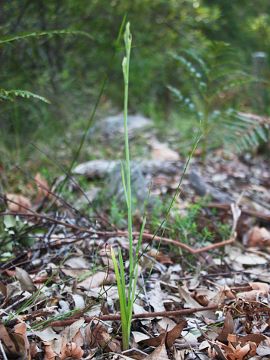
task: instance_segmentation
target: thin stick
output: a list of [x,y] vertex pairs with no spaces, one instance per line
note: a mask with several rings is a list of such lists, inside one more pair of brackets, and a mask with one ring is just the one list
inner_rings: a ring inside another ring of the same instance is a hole
[[[146,313],[134,314],[131,319],[142,319],[160,317],[170,317],[188,315],[198,312],[201,312],[209,310],[214,310],[218,309],[218,305],[214,305],[206,307],[200,307],[188,309],[184,309],[171,311],[151,312]],[[84,316],[85,322],[89,323],[93,320],[110,321],[117,321],[121,320],[120,314],[114,314],[110,315],[100,315],[99,317],[91,316]],[[64,320],[52,321],[48,326],[59,327],[71,325],[73,323],[78,319],[78,316],[75,318]]]
[[[87,233],[91,235],[98,235],[108,237],[112,237],[116,236],[123,237],[128,237],[129,235],[128,231],[100,231],[90,230],[86,228],[82,227],[59,220],[50,217],[45,215],[39,214],[32,210],[26,209],[32,213],[18,213],[6,212],[0,213],[0,216],[11,215],[34,217],[58,224],[76,231]],[[193,254],[196,254],[208,251],[217,248],[231,244],[235,241],[236,236],[224,241],[209,245],[201,248],[195,249],[184,243],[180,242],[180,240],[174,240],[169,238],[156,236],[153,234],[144,232],[142,235],[142,240],[148,240],[162,242],[174,245],[187,251]],[[137,232],[132,232],[133,237],[139,237],[141,233]],[[55,244],[59,246],[59,240],[57,240]],[[11,200],[7,200],[13,203],[18,204]],[[53,241],[49,246],[54,246]],[[19,204],[21,207],[25,207],[23,206]],[[64,244],[64,242],[61,243]]]

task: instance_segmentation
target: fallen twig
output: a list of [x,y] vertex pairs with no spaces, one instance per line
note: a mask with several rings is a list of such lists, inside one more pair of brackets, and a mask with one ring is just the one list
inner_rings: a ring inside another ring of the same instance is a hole
[[[253,210],[242,208],[240,204],[239,207],[241,209],[241,213],[255,217],[263,220],[270,221],[270,215],[260,212]],[[215,208],[225,210],[231,210],[231,204],[225,203],[218,203],[212,202],[204,206],[210,208]]]
[[[58,224],[65,227],[69,228],[73,230],[92,235],[97,235],[105,237],[112,237],[116,236],[123,237],[128,237],[128,231],[102,231],[90,230],[86,228],[82,227],[59,220],[52,218],[46,215],[39,214],[33,211],[30,213],[9,213],[11,212],[0,213],[0,216],[8,215],[34,217]],[[234,236],[227,240],[209,245],[201,248],[195,249],[184,243],[179,240],[174,240],[169,238],[157,236],[153,234],[149,233],[142,233],[143,240],[156,241],[174,245],[183,249],[193,254],[197,254],[211,250],[228,245],[234,242],[236,237]],[[138,232],[133,232],[133,237],[139,237],[140,233]],[[59,240],[57,240],[55,245],[59,246]],[[50,246],[54,246],[54,242],[50,242]],[[66,244],[62,240],[61,244]],[[66,243],[70,243],[68,240]]]
[[[209,310],[214,310],[218,309],[218,305],[212,305],[212,306],[187,309],[176,310],[172,311],[150,312],[146,313],[135,314],[131,317],[134,319],[142,319],[160,317],[168,317],[188,315],[198,312],[201,312]],[[120,321],[121,319],[120,314],[114,314],[110,315],[90,316],[84,316],[85,322],[89,323],[93,320],[110,321]],[[82,316],[75,315],[77,316],[70,319],[54,321],[50,322],[48,326],[56,327],[69,326]]]

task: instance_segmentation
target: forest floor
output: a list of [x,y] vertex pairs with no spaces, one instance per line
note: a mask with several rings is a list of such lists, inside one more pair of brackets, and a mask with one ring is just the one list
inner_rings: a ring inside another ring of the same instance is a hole
[[[143,214],[147,217],[139,263],[138,293],[134,304],[130,346],[130,350],[122,351],[118,295],[110,248],[121,248],[126,260],[129,248],[126,215],[118,164],[112,161],[119,158],[115,152],[117,133],[113,136],[101,132],[100,140],[94,134],[97,144],[88,150],[97,160],[78,165],[71,175],[64,174],[51,184],[40,174],[29,175],[29,181],[20,192],[7,193],[2,203],[1,221],[0,290],[1,313],[0,332],[0,359],[137,359],[141,360],[194,359],[270,359],[270,322],[269,318],[270,270],[270,172],[269,161],[258,155],[237,156],[220,149],[212,150],[202,163],[199,149],[190,161],[188,169],[185,173],[186,158],[180,156],[174,139],[169,138],[166,142],[151,130],[144,129],[139,134],[131,133],[132,156],[137,159],[132,168],[134,203],[134,246],[137,242]],[[167,219],[166,212],[176,190],[178,194]],[[144,207],[144,196],[149,203]],[[184,172],[183,180],[178,184]]]

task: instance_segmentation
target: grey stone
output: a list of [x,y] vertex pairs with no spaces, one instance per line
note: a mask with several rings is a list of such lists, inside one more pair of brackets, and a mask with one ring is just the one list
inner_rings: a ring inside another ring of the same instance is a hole
[[[131,167],[131,180],[132,196],[136,201],[136,207],[142,210],[145,201],[147,200],[150,186],[150,181],[143,175],[141,167],[137,164]],[[112,171],[109,176],[105,189],[106,196],[110,200],[113,196],[117,202],[121,204],[125,204],[125,197],[124,190],[122,182],[121,168],[121,164],[117,164]]]
[[78,165],[72,171],[74,175],[83,175],[89,178],[89,179],[102,178],[106,177],[107,175],[111,173],[115,166],[120,163],[120,161],[112,160],[90,160],[92,161],[85,162]]
[[[135,160],[131,162],[131,167],[136,167],[139,165],[141,172],[145,175],[154,175],[163,174],[172,176],[180,173],[183,169],[183,164],[178,161],[171,161],[149,160]],[[114,169],[117,166],[121,163],[119,160],[93,160],[80,164],[74,168],[73,173],[75,175],[81,175],[85,176],[90,179],[100,178],[104,178],[110,174]]]
[[[104,119],[97,122],[92,128],[89,133],[90,137],[99,134],[104,137],[111,139],[119,135],[124,136],[124,123],[123,114],[121,113],[114,116],[110,116]],[[145,129],[150,128],[153,124],[151,119],[147,118],[140,114],[134,115],[128,115],[128,127],[129,137],[132,137],[136,135],[141,132],[141,133],[145,131]]]

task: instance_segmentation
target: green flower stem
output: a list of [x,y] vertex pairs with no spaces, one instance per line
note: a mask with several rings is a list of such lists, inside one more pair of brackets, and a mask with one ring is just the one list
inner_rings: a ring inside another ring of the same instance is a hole
[[[119,249],[118,260],[116,257],[114,250],[111,250],[111,254],[114,267],[117,285],[120,307],[122,334],[122,344],[124,350],[129,348],[129,344],[131,327],[133,305],[134,301],[138,276],[138,264],[139,252],[141,245],[141,235],[134,255],[133,248],[133,239],[132,228],[133,228],[132,209],[131,171],[129,146],[128,127],[128,112],[129,78],[129,70],[131,47],[132,40],[129,23],[127,23],[124,38],[126,54],[123,59],[122,66],[124,81],[124,129],[125,151],[125,164],[122,166],[121,171],[124,193],[127,206],[128,218],[129,257],[129,282],[126,287],[125,272],[125,268],[121,249]],[[143,229],[145,222],[144,220],[142,228]]]

